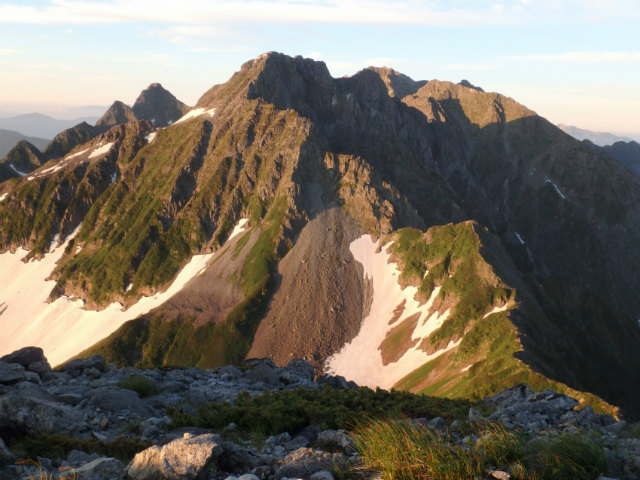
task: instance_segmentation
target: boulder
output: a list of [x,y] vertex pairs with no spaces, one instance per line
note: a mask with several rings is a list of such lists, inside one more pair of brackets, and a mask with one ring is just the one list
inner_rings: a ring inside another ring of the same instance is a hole
[[34,435],[41,433],[62,433],[77,432],[79,424],[83,421],[81,412],[69,406],[44,399],[25,395],[20,392],[12,391],[0,397],[0,429],[15,429],[24,431],[29,434]]
[[503,409],[525,402],[528,398],[534,394],[533,390],[526,384],[520,384],[507,389],[492,396],[486,398],[482,401],[489,406],[496,408],[496,410]]
[[87,358],[73,359],[61,366],[59,371],[75,375],[80,375],[84,369],[95,368],[102,372],[106,371],[106,361],[101,355],[97,354]]
[[0,362],[0,384],[8,384],[17,382],[22,381],[26,379],[26,375],[24,367],[22,365],[15,363],[10,363]]
[[259,382],[274,386],[279,384],[279,376],[276,367],[268,362],[262,362],[258,363],[245,373],[244,377],[252,382]]
[[157,445],[151,447],[137,454],[125,469],[125,473],[133,480],[174,480],[204,479],[208,478],[209,468],[221,452],[219,435],[210,434],[192,436],[187,433],[183,438],[177,439],[161,447]]
[[308,361],[301,359],[292,359],[284,368],[280,369],[279,376],[281,381],[286,384],[294,384],[304,382],[309,382],[313,381],[314,375],[314,366]]
[[318,442],[324,444],[329,445],[343,449],[345,451],[353,451],[355,448],[354,443],[352,439],[345,430],[324,430],[319,433],[317,439]]
[[331,454],[323,451],[309,448],[300,448],[288,454],[282,461],[282,464],[276,473],[275,478],[279,480],[286,478],[308,478],[312,475],[318,472],[331,469],[335,467],[343,467],[348,464],[348,459],[345,455],[338,453]]
[[90,404],[103,410],[115,413],[125,412],[127,411],[142,417],[152,416],[154,412],[144,401],[140,399],[138,394],[131,390],[123,389],[116,387],[101,387],[94,390],[89,400]]
[[0,358],[0,361],[8,363],[16,363],[21,365],[26,368],[33,363],[42,362],[48,364],[48,362],[44,355],[43,350],[39,347],[30,346],[22,348]]

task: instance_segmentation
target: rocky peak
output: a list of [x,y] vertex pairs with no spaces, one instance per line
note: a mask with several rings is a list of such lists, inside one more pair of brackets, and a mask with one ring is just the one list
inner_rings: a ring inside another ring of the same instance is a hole
[[188,106],[179,100],[159,83],[152,83],[140,93],[133,106],[133,112],[138,119],[145,119],[150,120],[156,127],[164,127],[174,122],[182,116],[189,110]]
[[115,101],[111,106],[96,123],[96,127],[111,127],[121,123],[125,123],[136,120],[136,116],[133,110],[127,105],[120,101]]
[[270,52],[256,59],[251,68],[258,69],[259,73],[249,87],[247,94],[249,99],[262,98],[281,109],[292,108],[305,111],[304,105],[329,100],[334,88],[334,82],[324,62],[316,61],[299,56],[293,57],[274,52]]
[[467,80],[466,79],[462,79],[459,83],[461,85],[465,87],[470,88],[477,90],[481,92],[485,92],[484,91],[481,87],[476,86],[472,84]]
[[371,66],[366,69],[378,74],[387,87],[390,96],[400,98],[404,98],[405,96],[414,94],[416,91],[428,82],[424,80],[420,81],[415,81],[409,77],[388,67],[375,67]]

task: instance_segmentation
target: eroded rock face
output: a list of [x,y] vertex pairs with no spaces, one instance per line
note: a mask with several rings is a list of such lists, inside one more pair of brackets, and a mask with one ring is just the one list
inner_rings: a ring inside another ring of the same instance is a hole
[[185,434],[183,438],[175,440],[161,447],[153,446],[137,454],[125,470],[127,475],[134,480],[162,480],[203,479],[208,478],[208,469],[216,457],[221,453],[219,435],[207,434],[196,436]]

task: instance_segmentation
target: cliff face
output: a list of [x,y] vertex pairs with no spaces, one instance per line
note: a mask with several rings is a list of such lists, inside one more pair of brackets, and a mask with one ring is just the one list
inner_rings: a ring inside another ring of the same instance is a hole
[[183,267],[208,254],[178,294],[128,323],[94,347],[111,361],[141,365],[217,365],[251,356],[269,356],[283,365],[292,357],[306,357],[316,365],[352,377],[371,370],[371,383],[451,396],[485,396],[517,382],[591,392],[633,411],[633,396],[638,392],[639,332],[634,319],[640,317],[640,258],[634,246],[640,244],[640,180],[611,158],[576,141],[514,100],[464,84],[413,80],[390,69],[370,68],[347,78],[333,79],[322,62],[270,53],[248,62],[227,83],[212,87],[184,117],[161,130],[153,127],[163,118],[153,105],[163,90],[153,84],[137,101],[132,113],[154,118],[114,126],[55,162],[34,171],[32,179],[16,179],[1,185],[0,242],[4,251],[26,246],[34,257],[45,256],[56,233],[61,244],[67,234],[82,224],[50,276],[57,281],[50,300],[63,296],[83,299],[91,308],[104,309],[117,300],[134,312],[145,298],[160,295]]

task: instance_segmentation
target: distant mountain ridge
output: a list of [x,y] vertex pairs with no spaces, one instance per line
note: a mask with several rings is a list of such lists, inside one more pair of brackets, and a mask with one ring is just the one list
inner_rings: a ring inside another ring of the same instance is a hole
[[26,136],[21,133],[16,131],[0,129],[0,158],[4,157],[18,142],[25,140],[31,143],[41,150],[45,148],[49,142],[49,140],[42,138]]
[[618,136],[607,132],[596,132],[564,124],[558,124],[557,126],[566,133],[579,140],[588,140],[596,145],[601,146],[611,145],[617,142],[626,142],[633,141],[631,138]]
[[98,352],[117,365],[211,367],[266,355],[280,365],[301,356],[327,371],[370,384],[452,397],[482,397],[521,382],[578,395],[583,402],[610,411],[617,405],[631,418],[640,416],[639,286],[640,256],[640,179],[607,154],[576,140],[513,99],[471,86],[435,80],[417,82],[386,67],[365,69],[349,77],[334,79],[323,62],[270,52],[248,62],[226,82],[205,91],[194,108],[161,129],[147,119],[129,119],[83,141],[25,176],[0,183],[0,254],[3,268],[32,272],[0,287],[7,306],[0,319],[11,333],[0,345],[10,351],[14,342],[39,340],[62,359],[97,341],[85,354]]
[[83,122],[94,124],[98,118],[92,116],[73,119],[57,119],[50,116],[38,113],[31,113],[5,118],[0,118],[0,129],[6,129],[19,132],[24,135],[47,139],[51,139],[60,132],[77,124]]
[[[158,121],[158,126],[164,126],[180,118],[188,108],[158,83],[154,83],[141,92],[134,106],[139,111],[137,116],[132,108],[120,101],[115,101],[97,121],[94,126],[83,121],[56,134],[51,142],[35,140],[40,145],[45,144],[45,147],[33,145],[14,144],[5,157],[0,159],[0,182],[15,177],[28,174],[46,161],[63,157],[78,145],[88,141],[116,125],[141,120],[150,115],[150,120]],[[39,120],[48,117],[37,114],[15,117],[22,121],[29,118]]]

